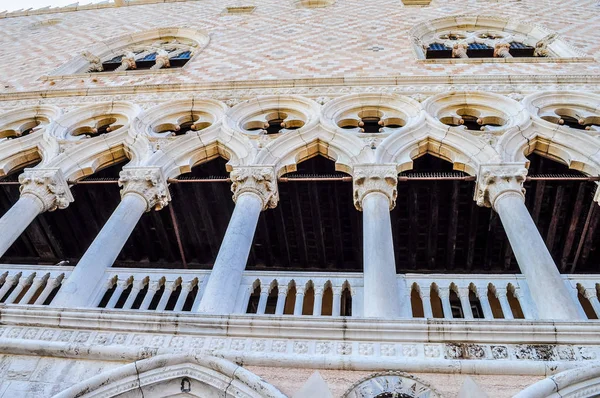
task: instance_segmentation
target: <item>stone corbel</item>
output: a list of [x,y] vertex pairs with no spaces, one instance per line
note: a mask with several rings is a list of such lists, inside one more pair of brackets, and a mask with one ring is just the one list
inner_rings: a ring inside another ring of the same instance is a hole
[[147,211],[154,209],[159,210],[167,206],[171,199],[166,180],[161,169],[157,167],[126,167],[120,172],[119,185],[122,187],[121,194],[122,199],[126,194],[134,193],[143,197],[147,203]]
[[244,193],[252,193],[260,197],[263,205],[261,209],[276,208],[279,199],[278,192],[277,179],[273,167],[258,167],[238,167],[233,169],[230,174],[230,178],[232,182],[231,189],[233,193],[233,200],[237,201],[238,197]]
[[527,173],[527,169],[521,163],[517,164],[481,165],[477,177],[477,185],[475,191],[475,199],[478,205],[484,207],[490,207],[494,208],[494,203],[501,195],[510,194],[519,195],[524,201],[525,190],[523,186]]
[[391,211],[395,206],[397,195],[397,189],[398,173],[395,165],[382,165],[367,164],[355,166],[353,170],[353,180],[354,202],[356,208],[362,212],[362,204],[363,200],[369,193],[378,192],[382,193],[388,197],[390,203],[389,207]]
[[26,195],[32,195],[38,198],[43,203],[43,211],[53,211],[57,209],[64,209],[74,200],[69,188],[68,184],[60,169],[56,168],[38,168],[33,169],[26,169],[19,177],[20,188],[21,196]]

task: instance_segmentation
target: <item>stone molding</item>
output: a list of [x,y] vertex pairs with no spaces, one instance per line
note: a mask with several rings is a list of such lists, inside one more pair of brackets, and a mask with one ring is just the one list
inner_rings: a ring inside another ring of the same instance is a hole
[[395,207],[397,195],[397,187],[398,173],[395,165],[376,165],[358,165],[353,168],[353,180],[354,204],[357,210],[362,211],[362,202],[367,195],[374,192],[378,192],[383,194],[388,198],[390,211]]
[[167,206],[171,199],[166,180],[160,168],[156,167],[126,167],[120,172],[119,185],[122,187],[121,194],[122,199],[128,194],[136,194],[144,198],[147,203],[147,212],[153,209],[160,210]]
[[501,196],[510,194],[519,196],[523,201],[525,197],[525,190],[523,186],[528,171],[523,164],[515,164],[511,165],[508,164],[504,165],[481,165],[478,175],[475,200],[479,206],[486,207],[494,207],[496,200]]
[[59,209],[65,209],[74,199],[71,193],[67,182],[61,170],[57,168],[38,168],[34,169],[26,169],[19,177],[20,188],[21,196],[28,195],[32,195],[39,199],[43,206],[43,211],[53,211]]
[[277,178],[272,167],[238,167],[231,170],[230,177],[232,184],[231,189],[233,193],[233,200],[237,202],[238,197],[245,193],[252,193],[258,196],[262,202],[262,209],[276,208],[279,198],[278,193]]

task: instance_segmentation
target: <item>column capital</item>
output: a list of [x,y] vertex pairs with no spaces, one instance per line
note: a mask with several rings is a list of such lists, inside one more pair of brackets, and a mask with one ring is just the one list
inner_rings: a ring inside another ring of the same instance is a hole
[[313,288],[315,296],[316,295],[320,295],[322,296],[324,292],[324,288],[321,286],[317,287],[315,287]]
[[278,296],[282,296],[280,295],[286,296],[288,291],[288,287],[286,286],[278,286]]
[[479,171],[477,178],[477,184],[475,192],[475,199],[478,205],[484,207],[490,207],[494,208],[496,200],[501,196],[508,194],[516,195],[520,197],[524,200],[525,190],[522,186],[527,174],[527,170],[524,165],[520,164],[481,165]]
[[373,164],[356,165],[353,169],[353,178],[354,204],[358,211],[362,211],[362,201],[369,193],[378,192],[382,193],[387,196],[390,204],[388,209],[392,210],[395,206],[397,194],[397,188],[398,174],[396,166],[392,164],[377,165]]
[[118,185],[122,187],[121,194],[122,198],[131,193],[137,194],[143,197],[147,203],[147,211],[154,209],[159,210],[167,206],[171,199],[166,180],[161,169],[157,167],[124,167],[120,174]]
[[64,209],[74,200],[67,182],[59,168],[33,168],[31,169],[25,169],[23,173],[19,175],[19,179],[21,196],[26,195],[32,195],[38,198],[43,203],[43,211],[53,211],[57,209]]
[[237,202],[238,197],[244,193],[253,193],[261,198],[263,206],[262,209],[275,208],[279,200],[277,183],[277,179],[273,167],[262,167],[236,167],[231,171],[230,176],[232,183],[231,189],[233,193],[233,200]]

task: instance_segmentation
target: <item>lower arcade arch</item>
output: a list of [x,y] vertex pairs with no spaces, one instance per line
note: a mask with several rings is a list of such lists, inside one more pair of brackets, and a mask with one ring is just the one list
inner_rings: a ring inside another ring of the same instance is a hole
[[108,396],[118,398],[136,397],[142,395],[147,398],[182,397],[213,398],[221,397],[266,398],[286,398],[278,389],[242,367],[224,359],[210,356],[176,355],[160,355],[155,357],[134,362],[100,374],[77,384],[56,395],[55,398],[85,398],[104,397]]

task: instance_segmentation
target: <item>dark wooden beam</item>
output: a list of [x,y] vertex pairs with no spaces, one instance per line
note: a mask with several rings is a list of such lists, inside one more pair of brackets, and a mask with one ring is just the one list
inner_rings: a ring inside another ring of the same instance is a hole
[[438,198],[440,186],[437,182],[432,184],[428,189],[430,196],[430,218],[428,239],[427,246],[427,260],[428,268],[432,270],[436,270],[436,264],[437,250],[439,238],[438,233],[439,217],[439,202]]
[[599,203],[592,201],[589,208],[586,219],[577,249],[573,263],[571,267],[570,273],[574,273],[578,264],[581,255],[585,245],[587,241],[587,237],[591,231],[590,230],[591,222],[594,217],[594,213],[595,213]]
[[[220,235],[221,231],[216,230],[213,221],[213,217],[216,213],[217,218],[221,218],[221,222],[226,222],[220,213],[224,211],[221,209],[210,209],[209,202],[205,190],[208,187],[197,184],[193,184],[193,199],[190,204],[186,203],[185,208],[190,211],[196,226],[190,224],[190,228],[200,227],[204,232],[203,239],[199,237],[198,238],[200,242],[204,241],[208,243],[212,258],[216,259],[219,250],[220,244],[218,236]],[[187,198],[182,197],[180,201],[186,201]]]
[[338,183],[332,183],[332,192],[328,195],[329,209],[332,215],[332,224],[334,245],[335,262],[336,266],[341,267],[344,265],[344,245],[342,233],[340,207],[338,199],[339,195],[338,188]]
[[483,265],[485,270],[488,271],[491,269],[493,259],[494,251],[494,247],[496,243],[496,231],[498,216],[495,211],[491,211],[490,214],[486,239],[486,243],[484,255],[484,263]]
[[446,256],[447,258],[447,267],[450,271],[455,268],[456,251],[456,244],[458,221],[459,197],[459,182],[455,180],[452,184],[452,190],[450,208],[448,227],[447,252]]
[[309,189],[311,196],[309,203],[310,207],[312,223],[312,227],[314,231],[317,248],[317,253],[318,261],[321,265],[325,266],[327,262],[326,260],[325,245],[323,230],[323,220],[321,212],[321,205],[320,198],[316,183],[313,182],[308,184]]
[[275,209],[269,210],[272,214],[273,223],[277,234],[277,238],[276,240],[280,247],[280,250],[283,252],[284,258],[280,259],[282,263],[285,267],[290,268],[293,266],[289,243],[286,225],[286,222],[282,208],[279,204]]
[[409,264],[412,269],[417,270],[417,254],[419,234],[418,227],[418,201],[417,190],[414,184],[410,183],[408,186],[408,208],[410,221],[409,222]]
[[[180,185],[175,185],[170,187],[173,193],[171,202],[168,206],[172,206],[175,213],[180,215],[178,218],[185,253],[188,266],[195,260],[199,262],[203,262],[205,244],[208,243],[211,261],[215,260],[217,252],[210,245],[210,241],[202,236],[200,222],[196,222],[198,211],[198,207],[205,206],[205,203],[194,203],[193,207],[185,194],[193,191],[189,188],[185,189]],[[202,253],[197,252],[202,247]]]
[[477,235],[478,219],[479,207],[473,202],[471,206],[471,211],[469,221],[468,246],[467,252],[466,267],[468,270],[472,270],[474,258],[475,252],[475,247]]
[[600,212],[598,208],[599,207],[597,202],[592,202],[594,207],[593,213],[591,217],[589,225],[589,229],[581,252],[581,256],[579,260],[581,264],[586,264],[590,254],[590,252],[597,242],[596,243],[597,230],[600,219]]
[[561,273],[567,272],[568,261],[575,241],[577,228],[579,224],[583,210],[583,205],[586,192],[586,184],[580,183],[578,189],[575,204],[572,211],[568,229],[562,253],[560,267]]
[[304,265],[308,265],[308,254],[305,233],[305,229],[302,216],[302,211],[298,189],[298,184],[292,184],[289,188],[290,198],[292,205],[292,214],[294,218],[294,228],[296,236],[300,260]]
[[535,186],[536,186],[535,191],[535,196],[533,209],[531,213],[532,218],[534,222],[537,225],[543,202],[546,183],[545,181],[538,181]]
[[561,211],[563,203],[563,199],[565,194],[565,185],[559,185],[556,190],[555,198],[554,203],[552,214],[546,238],[546,244],[550,253],[552,253],[555,244],[556,234],[560,219],[561,215]]

